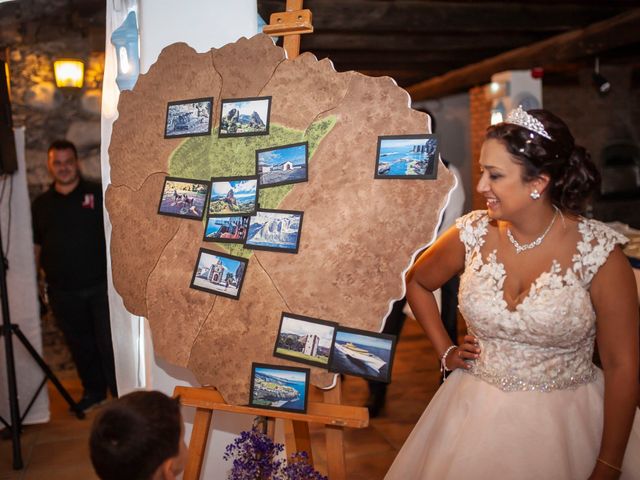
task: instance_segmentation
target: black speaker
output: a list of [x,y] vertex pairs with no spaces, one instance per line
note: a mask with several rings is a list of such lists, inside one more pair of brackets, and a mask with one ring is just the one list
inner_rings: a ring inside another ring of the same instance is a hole
[[17,169],[17,161],[15,139],[13,129],[12,113],[9,92],[9,83],[8,66],[5,61],[0,60],[0,174],[9,174],[14,173]]

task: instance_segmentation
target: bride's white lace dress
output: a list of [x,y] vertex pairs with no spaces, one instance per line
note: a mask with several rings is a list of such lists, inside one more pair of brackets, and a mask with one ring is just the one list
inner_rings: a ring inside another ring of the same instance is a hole
[[[503,285],[506,273],[494,250],[483,258],[481,251],[489,221],[485,211],[476,211],[458,219],[457,226],[466,249],[465,270],[461,278],[459,304],[470,332],[478,338],[482,353],[471,370],[453,372],[435,395],[396,458],[385,479],[424,479],[532,479],[541,480],[586,479],[593,469],[599,450],[603,425],[603,374],[592,362],[596,319],[589,293],[590,282],[615,245],[627,240],[598,221],[581,219],[579,226],[581,237],[571,267],[564,271],[555,260],[550,269],[535,281],[526,297],[512,312],[503,298]],[[640,413],[636,413],[633,428],[626,452],[621,480],[640,479]]]

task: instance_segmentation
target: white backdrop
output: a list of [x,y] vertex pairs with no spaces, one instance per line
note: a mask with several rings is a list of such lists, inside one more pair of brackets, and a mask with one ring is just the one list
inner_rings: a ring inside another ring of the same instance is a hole
[[[117,105],[119,93],[115,82],[116,70],[115,51],[110,43],[111,34],[125,18],[129,8],[137,8],[140,36],[141,73],[147,72],[165,46],[177,42],[185,42],[199,52],[204,52],[212,48],[218,48],[243,36],[250,37],[257,33],[257,8],[255,0],[156,0],[133,0],[107,0],[106,39],[106,53],[102,105],[102,134],[101,153],[103,189],[110,183],[108,148],[113,124],[117,116]],[[167,364],[154,357],[148,326],[145,319],[131,315],[125,309],[121,298],[113,289],[109,259],[109,292],[114,349],[119,393],[124,394],[136,389],[158,389],[170,395],[176,385],[198,385],[188,370]],[[225,479],[227,468],[222,461],[223,448],[233,440],[239,432],[250,427],[252,417],[223,414],[216,414],[213,422],[214,428],[209,437],[207,457],[202,478],[213,479]],[[105,227],[108,246],[110,242],[111,225],[105,211]],[[185,431],[188,438],[192,428],[192,415],[186,415]]]
[[[0,200],[0,226],[4,251],[8,259],[7,284],[11,323],[17,324],[35,349],[41,354],[42,350],[41,331],[31,219],[30,203],[27,186],[25,155],[25,128],[21,127],[14,129],[18,164],[18,170],[0,182],[0,192],[4,191]],[[13,337],[13,347],[17,380],[17,385],[21,415],[25,410],[45,375],[15,335]],[[10,418],[4,339],[0,343],[0,415],[10,424]],[[47,422],[49,418],[49,405],[46,385],[32,407],[24,422],[26,424]]]

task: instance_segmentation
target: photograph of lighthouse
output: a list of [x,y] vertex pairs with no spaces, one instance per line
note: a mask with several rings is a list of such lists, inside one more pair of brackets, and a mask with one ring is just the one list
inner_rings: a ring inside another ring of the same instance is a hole
[[258,191],[258,183],[257,176],[245,176],[243,177],[215,177],[211,179],[211,186],[208,213],[208,217],[223,216],[247,216],[253,214],[256,210]]
[[199,290],[218,295],[235,299],[239,298],[248,262],[245,258],[234,256],[219,252],[201,248],[199,252],[198,259],[192,278],[190,287]]
[[303,215],[302,211],[259,209],[249,220],[248,233],[244,244],[246,249],[267,250],[288,253],[298,253]]
[[273,354],[274,356],[323,368],[327,368],[332,344],[337,323],[283,312]]
[[308,368],[288,367],[258,363],[253,362],[252,371],[249,406],[277,410],[305,413],[307,409],[307,403],[310,371]]
[[271,96],[260,97],[229,99],[221,99],[221,113],[219,125],[219,138],[262,135],[269,135],[269,123],[271,100]]
[[397,340],[397,336],[338,326],[336,331],[329,362],[329,371],[363,377],[368,379],[387,383],[391,381],[392,364]]
[[374,177],[378,179],[435,179],[437,175],[438,143],[436,135],[430,134],[422,134],[418,135],[390,136],[382,136],[378,137],[377,157]]
[[307,181],[308,161],[308,142],[293,144],[271,148],[256,150],[256,171],[259,177],[259,183],[260,187],[270,187]]

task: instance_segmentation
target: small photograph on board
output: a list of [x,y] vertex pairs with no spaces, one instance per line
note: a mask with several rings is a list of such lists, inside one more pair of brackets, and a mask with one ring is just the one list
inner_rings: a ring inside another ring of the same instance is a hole
[[229,99],[222,99],[221,114],[219,126],[219,137],[231,137],[261,135],[269,135],[269,123],[271,100],[271,96],[260,97]]
[[203,240],[207,242],[236,243],[244,243],[246,237],[249,217],[235,216],[231,217],[208,217]]
[[284,312],[283,311],[273,356],[279,357],[328,369],[328,363],[335,330],[338,324],[336,323]]
[[298,253],[303,215],[302,211],[275,210],[263,209],[259,209],[255,214],[250,217],[247,238],[245,242],[245,248],[290,253]]
[[212,113],[213,97],[203,98],[169,102],[167,108],[165,131],[165,138],[172,138],[196,136],[207,135],[211,135],[212,119]]
[[218,295],[236,299],[239,297],[247,266],[248,260],[244,258],[234,256],[219,252],[201,248],[199,252],[197,263],[195,268],[190,286],[195,289]]
[[158,211],[159,214],[198,220],[202,220],[204,212],[209,189],[209,182],[200,180],[179,178],[175,177],[166,177],[164,183]]
[[208,216],[248,216],[254,213],[256,210],[258,194],[258,183],[257,176],[247,176],[245,177],[215,177],[211,179],[211,185],[210,198],[208,212]]
[[257,363],[253,363],[251,381],[249,406],[277,410],[305,413],[307,409],[307,404],[310,372],[309,368],[287,367]]
[[293,144],[272,148],[256,150],[256,171],[259,177],[259,183],[260,187],[268,187],[303,182],[307,182],[308,162],[308,142]]
[[329,363],[329,371],[363,377],[372,380],[389,383],[391,379],[391,372],[396,342],[396,336],[337,326]]
[[436,135],[432,134],[422,134],[418,135],[390,136],[378,136],[378,143],[376,163],[375,178],[384,179],[435,179],[437,174],[438,142]]

